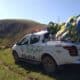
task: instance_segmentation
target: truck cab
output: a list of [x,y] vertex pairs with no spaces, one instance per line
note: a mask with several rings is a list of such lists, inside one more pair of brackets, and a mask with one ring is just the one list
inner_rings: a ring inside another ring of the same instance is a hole
[[39,61],[39,59],[38,54],[42,51],[41,48],[42,50],[41,46],[41,45],[46,46],[43,44],[47,42],[48,40],[49,42],[49,35],[48,31],[42,31],[40,32],[34,33],[26,35],[12,47],[13,51],[16,51],[19,57],[20,57],[31,60],[35,60]]

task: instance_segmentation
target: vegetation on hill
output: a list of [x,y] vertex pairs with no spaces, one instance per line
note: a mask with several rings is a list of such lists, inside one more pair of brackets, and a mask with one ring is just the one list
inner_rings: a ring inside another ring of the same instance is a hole
[[40,30],[38,29],[43,29],[47,26],[44,24],[42,24],[34,21],[28,20],[19,20],[13,19],[15,20],[0,20],[0,46],[11,46],[12,45],[17,41],[22,38],[25,34],[30,33],[36,30],[36,29]]
[[57,23],[55,23],[51,21],[51,22],[48,23],[48,27],[47,27],[49,31],[53,34],[55,34],[60,30],[62,26],[65,26],[65,23],[64,22],[59,24]]

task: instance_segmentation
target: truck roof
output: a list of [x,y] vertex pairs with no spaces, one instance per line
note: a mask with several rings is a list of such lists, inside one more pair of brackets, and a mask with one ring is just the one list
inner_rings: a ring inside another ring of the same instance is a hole
[[43,30],[41,31],[28,34],[27,34],[23,37],[31,36],[32,34],[35,35],[43,35],[48,32],[47,30]]
[[42,35],[48,32],[47,30],[42,30],[42,31],[34,33],[32,34],[37,35]]

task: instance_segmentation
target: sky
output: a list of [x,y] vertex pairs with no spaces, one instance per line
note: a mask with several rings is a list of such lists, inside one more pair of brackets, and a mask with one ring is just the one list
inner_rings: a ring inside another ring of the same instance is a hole
[[27,19],[36,21],[47,24],[51,21],[56,22],[63,22],[67,20],[70,16],[75,16],[79,14],[80,14],[80,0],[0,0],[0,19]]

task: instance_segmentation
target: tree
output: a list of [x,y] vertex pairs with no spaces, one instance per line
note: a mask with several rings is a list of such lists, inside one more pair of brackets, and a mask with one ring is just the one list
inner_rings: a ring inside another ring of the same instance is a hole
[[48,27],[49,28],[47,28],[50,33],[52,34],[56,34],[57,32],[58,30],[59,32],[59,27],[60,29],[59,24],[55,23],[51,21],[50,23],[49,21]]

